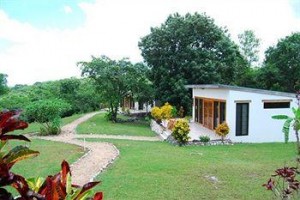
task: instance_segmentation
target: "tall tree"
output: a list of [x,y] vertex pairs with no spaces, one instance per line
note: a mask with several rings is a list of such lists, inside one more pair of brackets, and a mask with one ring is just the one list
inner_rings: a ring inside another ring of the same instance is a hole
[[170,15],[161,27],[151,28],[151,33],[142,38],[139,43],[139,47],[142,52],[142,55],[147,64],[151,69],[151,80],[154,86],[157,99],[165,102],[167,101],[178,107],[182,106],[186,109],[190,109],[191,98],[184,86],[186,84],[204,84],[215,83],[234,84],[239,77],[239,74],[245,70],[245,63],[238,49],[238,46],[233,43],[228,36],[225,29],[221,28],[214,24],[214,20],[204,14],[187,14],[184,16],[177,14]]
[[258,77],[262,87],[266,89],[270,89],[288,92],[294,92],[300,89],[300,32],[294,33],[280,40],[275,46],[269,47],[265,53],[266,54],[266,58],[264,62],[264,66],[261,69],[260,73]]
[[0,73],[0,95],[4,94],[8,92],[7,79],[7,75],[5,74]]
[[255,36],[254,31],[250,30],[245,30],[244,32],[238,35],[239,41],[240,51],[241,49],[242,54],[248,62],[248,63],[250,66],[254,66],[258,64],[259,58],[259,53],[260,39],[259,39]]
[[119,106],[124,97],[130,93],[134,93],[139,87],[142,75],[141,76],[142,71],[125,59],[118,61],[112,60],[105,56],[99,57],[101,58],[92,57],[92,61],[88,62],[79,62],[78,65],[80,65],[82,70],[82,75],[88,77],[92,78],[95,82],[99,93],[101,97],[102,103],[106,103],[109,108],[110,114],[109,119],[115,122],[117,121],[117,115]]

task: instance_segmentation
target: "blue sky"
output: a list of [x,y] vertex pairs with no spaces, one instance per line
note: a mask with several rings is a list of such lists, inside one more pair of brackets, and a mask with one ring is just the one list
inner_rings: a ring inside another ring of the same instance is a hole
[[93,2],[93,0],[0,0],[0,8],[5,11],[8,16],[21,22],[26,22],[31,24],[39,28],[63,28],[61,29],[70,28],[75,28],[83,24],[85,19],[85,15],[82,9],[79,8],[78,3],[83,2]]
[[300,0],[176,0],[0,0],[0,72],[8,75],[8,85],[23,84],[31,84],[40,81],[54,80],[73,76],[80,77],[80,70],[75,64],[80,61],[88,61],[93,56],[107,55],[113,59],[129,58],[134,62],[143,61],[138,45],[140,38],[150,33],[150,27],[160,26],[166,19],[168,15],[177,12],[181,14],[200,12],[206,12],[210,17],[214,18],[217,25],[227,27],[233,40],[237,42],[237,35],[247,29],[254,30],[257,37],[261,39],[261,46],[260,57],[263,62],[264,51],[269,47],[276,44],[278,40],[294,32],[300,32]]

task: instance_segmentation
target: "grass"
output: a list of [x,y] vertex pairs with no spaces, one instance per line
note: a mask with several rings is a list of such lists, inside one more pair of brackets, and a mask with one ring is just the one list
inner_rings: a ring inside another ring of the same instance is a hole
[[[26,178],[35,177],[42,177],[46,178],[49,175],[53,175],[59,172],[61,168],[61,162],[64,160],[68,161],[70,165],[74,162],[84,154],[83,148],[75,145],[68,144],[64,144],[57,142],[48,141],[36,139],[32,139],[30,143],[26,142],[15,141],[11,141],[6,145],[6,149],[11,149],[17,145],[27,145],[30,149],[39,151],[41,153],[36,157],[20,161],[14,165],[11,171],[17,174],[19,174]],[[15,195],[18,193],[9,187],[7,188]]]
[[[40,131],[40,129],[41,125],[38,123],[34,122],[29,124],[28,128],[24,129],[25,130],[20,130],[14,131],[14,134],[22,134],[35,133]],[[73,115],[69,117],[62,118],[62,126],[63,126],[79,118],[85,114],[76,114],[74,115]]]
[[93,117],[87,121],[81,124],[77,127],[77,133],[82,134],[87,134],[91,133],[96,134],[119,135],[141,136],[155,136],[155,133],[151,131],[149,124],[149,123],[139,121],[135,122],[117,123],[115,123],[108,121],[104,118],[105,114],[101,113]]
[[60,165],[63,160],[67,161],[71,164],[84,154],[83,148],[75,145],[49,141],[36,139],[32,139],[30,143],[26,142],[20,142],[10,141],[6,148],[10,149],[18,145],[27,145],[30,149],[39,151],[40,153],[38,156],[33,158],[24,160],[19,162],[14,165],[12,171],[18,174],[22,174],[26,178],[38,176],[46,177],[48,175],[57,173],[60,169]]
[[[291,164],[295,154],[295,144],[270,143],[260,144],[238,144],[231,146],[199,146],[177,147],[164,142],[148,142],[121,140],[104,139],[98,140],[93,139],[93,141],[101,141],[112,142],[120,151],[120,156],[111,167],[104,172],[97,178],[102,181],[102,185],[96,187],[97,191],[103,191],[106,200],[161,199],[176,199],[180,200],[207,199],[271,199],[272,193],[263,189],[262,184],[267,182],[274,170],[286,164]],[[218,182],[214,183],[207,177],[212,176],[217,177]]]

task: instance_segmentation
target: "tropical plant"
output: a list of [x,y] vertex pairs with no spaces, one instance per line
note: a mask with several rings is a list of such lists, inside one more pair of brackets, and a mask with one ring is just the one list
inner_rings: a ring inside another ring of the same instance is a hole
[[287,143],[289,139],[289,137],[290,127],[292,126],[295,132],[297,147],[297,152],[299,156],[300,154],[300,143],[299,139],[300,121],[300,107],[296,108],[292,108],[292,109],[294,116],[280,115],[276,115],[271,117],[274,119],[285,120],[282,130],[282,131],[284,134],[285,138],[285,142]]
[[172,130],[172,135],[174,138],[178,143],[181,146],[187,143],[190,138],[189,135],[190,130],[189,125],[187,120],[183,119],[180,119],[176,121],[173,129]]
[[[90,199],[91,192],[90,189],[100,182],[91,182],[86,184],[81,188],[78,186],[71,184],[71,174],[69,164],[65,161],[62,162],[62,168],[60,172],[53,176],[48,176],[44,181],[40,178],[34,178],[27,181],[23,176],[13,173],[11,170],[14,165],[15,164],[20,161],[32,157],[36,156],[40,153],[37,151],[31,150],[27,147],[23,146],[16,146],[7,152],[4,148],[8,141],[13,139],[31,142],[28,138],[22,135],[10,135],[6,133],[20,129],[24,129],[28,127],[28,125],[25,121],[19,120],[20,112],[21,111],[15,110],[10,111],[7,110],[0,112],[0,199],[15,200],[59,200],[63,199],[74,200],[79,200]],[[19,194],[19,197],[14,197],[7,189],[8,186],[15,188]],[[95,194],[93,200],[101,200],[103,196],[101,192]]]
[[228,124],[225,122],[224,122],[220,124],[216,127],[215,132],[218,136],[221,136],[222,143],[224,143],[224,139],[229,132],[230,130]]
[[294,167],[284,167],[276,170],[274,175],[271,176],[273,177],[269,179],[267,183],[262,185],[268,190],[270,190],[273,192],[274,196],[280,199],[286,200],[289,199],[300,199],[300,192],[299,194],[300,188],[300,184],[299,180],[297,180],[299,173],[298,168]]

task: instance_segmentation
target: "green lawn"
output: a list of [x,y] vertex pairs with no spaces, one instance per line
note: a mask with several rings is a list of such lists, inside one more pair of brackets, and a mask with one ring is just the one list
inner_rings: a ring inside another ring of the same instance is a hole
[[151,131],[149,124],[150,123],[142,122],[138,121],[138,122],[116,123],[111,123],[113,122],[107,121],[104,117],[104,112],[93,117],[89,120],[81,124],[77,127],[77,133],[82,134],[91,134],[89,133],[97,134],[118,135],[142,136],[155,136],[155,133]]
[[[14,131],[14,134],[20,134],[35,133],[40,131],[40,126],[42,126],[38,123],[34,122],[35,123],[30,123],[28,127],[29,128],[23,129],[25,130],[20,130]],[[69,117],[66,117],[62,119],[62,126],[67,124],[79,118],[85,114],[76,114]]]
[[[97,141],[113,142],[120,151],[120,156],[111,167],[97,177],[102,182],[102,186],[97,186],[97,190],[103,191],[106,200],[131,200],[146,199],[176,200],[217,199],[271,199],[272,193],[265,190],[262,186],[270,177],[276,168],[281,167],[285,164],[292,163],[295,153],[295,144],[268,143],[266,144],[238,144],[231,146],[195,146],[181,147],[173,146],[165,142],[148,142],[121,140],[102,139]],[[220,182],[214,183],[206,176],[215,176]]]
[[71,164],[79,158],[84,154],[83,148],[75,145],[68,144],[43,140],[36,139],[32,139],[30,143],[28,142],[20,142],[10,141],[6,148],[10,149],[18,145],[27,145],[30,149],[39,151],[41,153],[36,157],[20,161],[13,166],[12,171],[18,174],[22,174],[26,178],[38,176],[46,177],[48,175],[57,173],[60,169],[60,165],[63,160],[67,161]]

